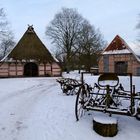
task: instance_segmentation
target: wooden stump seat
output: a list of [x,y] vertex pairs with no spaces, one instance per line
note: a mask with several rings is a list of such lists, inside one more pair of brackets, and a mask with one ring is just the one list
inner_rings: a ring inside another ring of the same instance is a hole
[[97,134],[98,132],[98,134],[103,136],[106,137],[112,137],[116,135],[118,131],[118,123],[116,118],[114,118],[107,116],[95,116],[93,120],[93,128]]

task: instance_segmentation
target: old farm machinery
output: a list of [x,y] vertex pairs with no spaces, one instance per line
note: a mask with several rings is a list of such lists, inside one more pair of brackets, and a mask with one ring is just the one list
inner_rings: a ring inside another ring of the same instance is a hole
[[60,85],[62,92],[66,95],[73,95],[77,94],[79,88],[82,84],[81,81],[76,80],[71,78],[60,78],[56,80]]
[[86,74],[86,72],[83,72],[81,75],[81,81],[82,83],[78,91],[76,99],[75,108],[75,113],[77,121],[88,111],[90,110],[99,111],[106,113],[113,114],[117,114],[124,115],[133,116],[140,120],[140,92],[135,92],[135,87],[132,83],[132,74],[130,73],[126,74],[128,75],[130,80],[129,81],[130,90],[129,91],[125,90],[122,84],[120,83],[118,75],[114,73],[100,73],[97,83],[95,83],[93,87],[85,83],[84,82],[84,74]]

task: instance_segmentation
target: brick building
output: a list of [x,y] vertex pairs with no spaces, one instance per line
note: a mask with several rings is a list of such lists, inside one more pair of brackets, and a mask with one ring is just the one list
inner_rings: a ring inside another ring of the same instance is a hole
[[[119,36],[117,35],[113,40],[103,51],[101,55],[101,57],[99,61],[99,72],[111,72],[120,74],[131,73],[132,73],[132,75],[140,76],[140,56],[136,54],[132,48],[132,47],[130,48],[126,42]],[[139,49],[140,51],[140,48]]]

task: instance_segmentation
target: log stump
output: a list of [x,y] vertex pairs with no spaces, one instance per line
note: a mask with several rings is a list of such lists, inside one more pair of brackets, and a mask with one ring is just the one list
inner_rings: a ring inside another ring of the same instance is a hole
[[112,137],[116,135],[118,131],[118,124],[117,119],[107,116],[96,116],[95,118],[94,116],[93,123],[93,128],[95,131],[97,133],[102,136],[107,137]]

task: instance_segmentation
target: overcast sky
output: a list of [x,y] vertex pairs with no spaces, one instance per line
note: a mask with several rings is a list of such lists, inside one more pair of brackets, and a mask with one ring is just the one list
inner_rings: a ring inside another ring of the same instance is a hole
[[11,24],[13,31],[14,32],[16,41],[18,41],[26,30],[28,24],[33,25],[37,34],[43,42],[47,45],[47,41],[45,37],[45,28],[54,17],[54,15],[58,12],[59,12],[62,7],[72,8],[76,8],[79,13],[85,18],[93,25],[101,31],[108,43],[118,34],[127,42],[134,42],[136,39],[138,34],[138,30],[135,29],[137,23],[140,18],[138,15],[140,12],[140,0],[0,0],[0,7],[2,7],[5,9],[7,16],[8,19]]

